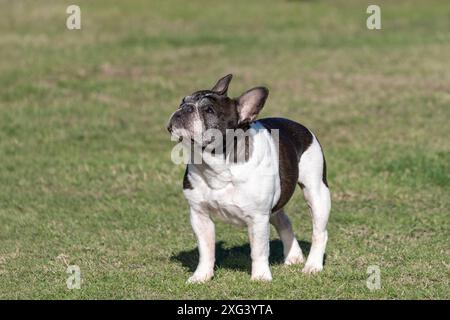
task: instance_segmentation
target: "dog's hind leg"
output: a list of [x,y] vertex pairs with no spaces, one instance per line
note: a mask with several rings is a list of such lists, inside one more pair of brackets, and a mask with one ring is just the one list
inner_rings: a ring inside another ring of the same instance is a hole
[[325,161],[319,141],[314,137],[311,145],[302,155],[299,164],[299,183],[303,191],[305,199],[309,208],[312,219],[313,228],[312,235],[312,244],[303,272],[306,273],[315,273],[323,270],[323,260],[328,237],[326,228],[330,212],[331,204],[330,194],[326,179],[326,172]]
[[285,265],[300,264],[304,262],[303,254],[300,247],[294,234],[290,220],[286,214],[283,209],[282,209],[271,215],[270,219],[270,223],[275,227],[283,244],[283,249],[285,261]]

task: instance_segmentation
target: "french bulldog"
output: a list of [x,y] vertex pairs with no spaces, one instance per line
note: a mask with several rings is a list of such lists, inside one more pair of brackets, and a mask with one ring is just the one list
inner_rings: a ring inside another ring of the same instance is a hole
[[175,139],[192,148],[183,179],[183,191],[190,207],[190,221],[198,242],[199,264],[187,283],[201,283],[213,278],[215,259],[215,227],[212,218],[217,218],[248,229],[252,263],[251,280],[271,281],[272,277],[269,265],[269,247],[270,223],[275,227],[283,244],[284,260],[285,265],[300,264],[304,262],[303,254],[294,234],[289,218],[283,209],[292,196],[297,183],[301,188],[312,218],[312,244],[303,271],[306,275],[323,270],[323,259],[328,237],[326,229],[330,211],[331,201],[326,175],[326,164],[321,145],[315,135],[301,124],[284,118],[267,118],[256,120],[266,101],[269,91],[264,87],[255,87],[234,98],[228,97],[227,91],[232,78],[231,74],[220,79],[212,89],[197,91],[183,98],[179,108],[171,115],[167,128]]

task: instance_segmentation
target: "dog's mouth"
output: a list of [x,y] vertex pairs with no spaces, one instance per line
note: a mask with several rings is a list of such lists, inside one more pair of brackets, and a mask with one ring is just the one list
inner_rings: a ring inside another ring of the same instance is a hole
[[195,141],[192,137],[188,137],[171,132],[170,132],[172,140],[178,143],[183,142],[188,142],[194,143]]
[[167,129],[170,134],[172,141],[181,142],[183,141],[183,136],[181,134],[177,134],[177,130],[174,130],[172,126],[168,125],[170,126],[167,126]]
[[194,136],[184,129],[179,129],[177,128],[173,129],[169,126],[168,130],[171,136],[172,141],[179,143],[181,142],[189,144],[199,144],[197,145],[204,146],[214,144],[216,140],[216,136],[206,137],[202,135]]

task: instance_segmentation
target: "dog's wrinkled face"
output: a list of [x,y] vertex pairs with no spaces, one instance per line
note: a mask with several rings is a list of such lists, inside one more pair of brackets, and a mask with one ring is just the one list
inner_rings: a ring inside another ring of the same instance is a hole
[[171,134],[180,140],[184,138],[190,139],[203,145],[209,142],[204,137],[204,133],[210,129],[215,129],[225,133],[226,129],[232,129],[236,127],[238,122],[238,115],[235,101],[226,95],[229,83],[233,76],[229,75],[219,80],[212,90],[201,90],[194,93],[183,98],[181,104],[178,109],[174,112],[169,121],[168,129]]
[[179,140],[181,140],[185,138],[204,146],[211,142],[210,135],[205,135],[207,131],[212,129],[220,131],[225,136],[227,129],[234,129],[243,124],[253,121],[263,106],[268,94],[268,89],[261,87],[255,88],[248,91],[238,98],[232,99],[227,96],[228,87],[232,77],[231,74],[221,78],[211,90],[201,90],[194,93],[183,98],[180,106],[172,115],[169,121],[167,128],[171,134]]

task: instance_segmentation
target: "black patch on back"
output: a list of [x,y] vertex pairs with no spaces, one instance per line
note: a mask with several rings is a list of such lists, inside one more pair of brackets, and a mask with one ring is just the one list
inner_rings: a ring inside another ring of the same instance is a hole
[[323,157],[323,171],[322,180],[324,184],[328,187],[330,186],[328,186],[327,175],[327,171],[326,162],[324,154],[323,149],[319,141],[318,140],[319,145],[320,145]]
[[188,168],[186,165],[186,168],[183,180],[183,187],[184,191],[186,189],[190,189],[192,190],[193,188],[191,182],[189,181],[188,174]]
[[324,184],[328,187],[330,186],[328,186],[327,177],[327,170],[325,157],[322,149],[323,159],[323,175],[322,180]]
[[313,136],[307,128],[300,124],[290,120],[281,118],[267,118],[258,120],[268,130],[279,129],[279,169],[281,193],[280,198],[271,212],[275,212],[281,209],[289,201],[293,194],[298,181],[298,166],[300,158],[304,151],[312,144]]

